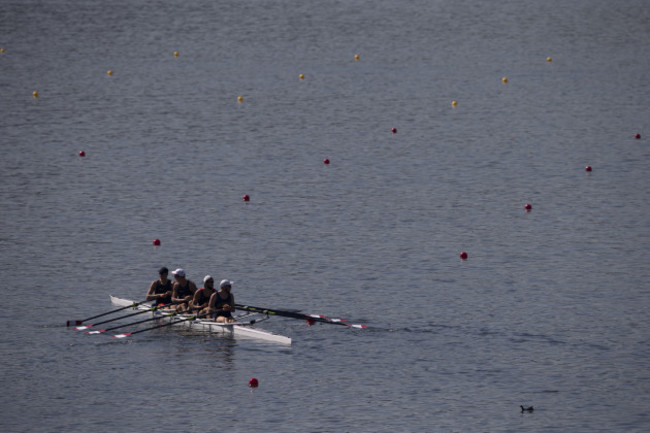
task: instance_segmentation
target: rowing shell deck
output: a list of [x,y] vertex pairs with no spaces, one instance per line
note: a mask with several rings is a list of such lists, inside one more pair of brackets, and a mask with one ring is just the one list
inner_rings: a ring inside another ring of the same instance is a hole
[[[291,345],[291,338],[259,329],[252,328],[250,324],[231,324],[217,323],[213,321],[196,319],[198,320],[189,320],[181,321],[177,324],[194,331],[223,334],[229,336],[257,339],[287,345]],[[169,321],[182,319],[191,316],[182,315],[168,316],[158,311],[151,311],[152,316],[159,316],[161,320]],[[110,296],[111,303],[117,306],[125,306],[133,305],[135,302],[131,300]],[[135,309],[145,310],[150,308],[150,305],[144,304],[133,308]]]

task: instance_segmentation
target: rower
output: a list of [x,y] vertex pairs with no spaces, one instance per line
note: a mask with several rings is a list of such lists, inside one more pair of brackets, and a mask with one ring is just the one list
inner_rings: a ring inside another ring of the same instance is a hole
[[192,302],[190,304],[190,310],[194,313],[200,316],[208,315],[209,311],[209,304],[211,297],[216,291],[214,288],[214,281],[212,276],[207,275],[203,279],[204,283],[203,287],[195,292]]
[[174,308],[180,313],[188,312],[190,308],[190,304],[197,289],[196,285],[190,280],[186,278],[185,272],[181,267],[172,272],[176,281],[173,286],[172,295],[172,303],[175,305],[171,308]]
[[211,296],[209,304],[209,311],[212,317],[214,317],[216,322],[227,323],[235,322],[235,321],[231,314],[235,311],[235,303],[234,296],[231,292],[233,282],[229,280],[225,279],[220,282],[220,290],[216,292]]
[[146,301],[154,301],[154,305],[167,305],[171,303],[173,283],[168,278],[168,269],[162,266],[159,270],[159,279],[152,282],[146,296]]

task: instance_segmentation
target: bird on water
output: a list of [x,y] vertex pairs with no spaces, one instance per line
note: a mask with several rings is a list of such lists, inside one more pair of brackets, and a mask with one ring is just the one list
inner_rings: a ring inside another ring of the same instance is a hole
[[522,414],[524,412],[532,412],[534,411],[534,407],[533,406],[527,407],[522,406],[524,405],[520,405],[521,410]]

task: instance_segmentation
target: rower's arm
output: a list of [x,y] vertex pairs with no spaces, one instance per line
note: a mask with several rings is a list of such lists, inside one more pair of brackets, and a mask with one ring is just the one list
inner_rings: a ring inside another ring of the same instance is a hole
[[216,290],[211,296],[208,303],[208,308],[210,313],[216,313],[217,311],[215,307],[216,307],[216,297],[217,295]]
[[150,286],[147,293],[146,298],[147,301],[156,300],[158,299],[158,295],[153,293],[154,292],[154,288],[156,284],[156,281],[153,281]]
[[190,290],[190,294],[187,296],[186,297],[184,301],[185,302],[191,303],[193,300],[195,295],[198,291],[197,287],[196,286],[193,282],[190,281],[188,285],[188,289]]
[[200,290],[197,290],[194,294],[194,295],[191,302],[190,303],[190,307],[192,308],[197,307],[197,308],[201,306],[199,300],[200,294]]
[[183,300],[177,298],[178,292],[178,283],[174,283],[172,290],[172,303],[176,304],[184,302],[183,301]]

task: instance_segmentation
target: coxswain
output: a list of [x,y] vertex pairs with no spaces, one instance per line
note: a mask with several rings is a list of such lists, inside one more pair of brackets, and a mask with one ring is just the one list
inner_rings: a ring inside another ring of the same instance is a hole
[[146,301],[154,301],[153,305],[155,306],[171,304],[172,292],[173,286],[171,280],[168,279],[168,269],[162,266],[159,270],[159,279],[152,282],[146,296]]
[[185,270],[179,268],[172,272],[175,279],[172,292],[172,299],[173,307],[180,313],[189,311],[189,306],[197,289],[196,285],[190,280],[186,278]]
[[209,304],[211,297],[216,291],[214,288],[214,280],[212,276],[206,275],[203,280],[204,284],[202,288],[197,290],[190,304],[190,309],[193,313],[203,317],[209,315]]
[[235,322],[235,321],[231,314],[235,311],[235,303],[234,296],[231,292],[233,282],[225,279],[220,282],[220,289],[211,296],[209,304],[209,314],[214,317],[216,322],[227,323]]

